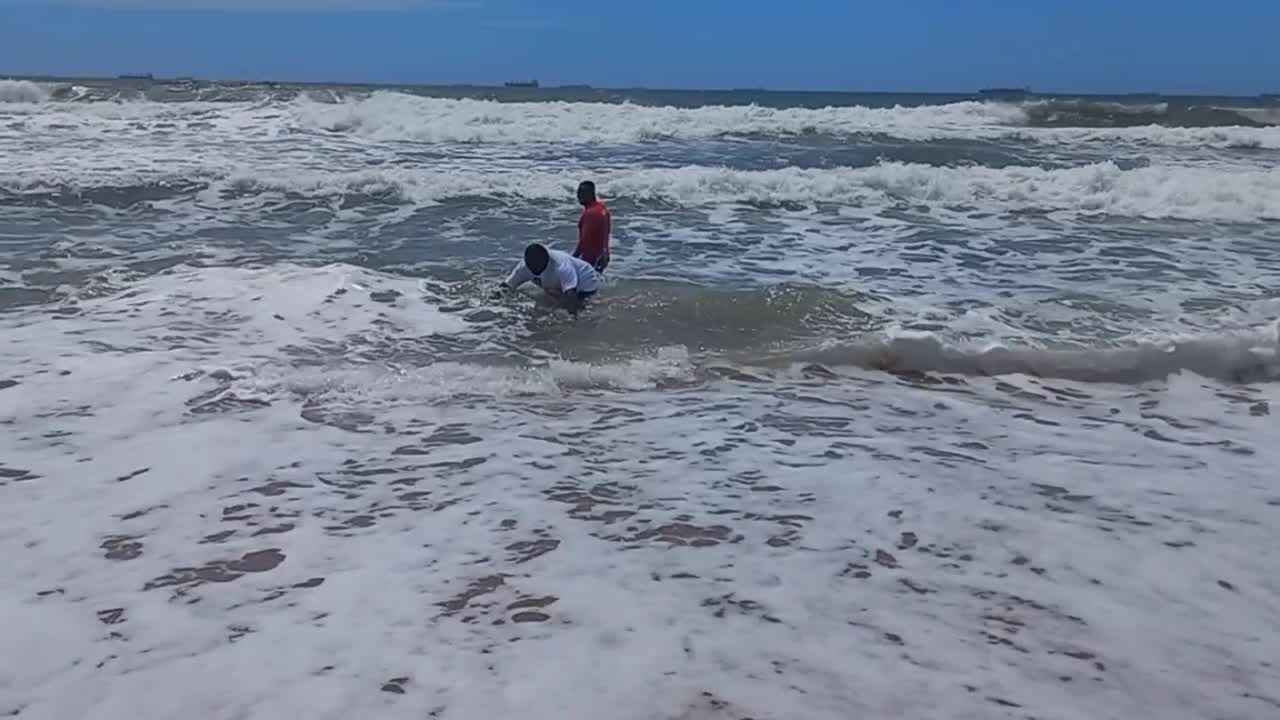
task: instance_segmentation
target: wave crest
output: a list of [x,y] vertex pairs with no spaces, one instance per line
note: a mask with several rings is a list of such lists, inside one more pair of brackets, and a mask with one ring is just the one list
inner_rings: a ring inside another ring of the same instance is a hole
[[53,90],[46,86],[29,81],[21,80],[0,79],[0,103],[21,103],[32,104],[45,102],[53,96]]
[[[683,207],[736,206],[841,206],[857,209],[892,208],[902,206],[991,213],[1070,213],[1080,215],[1233,222],[1280,220],[1280,168],[1156,165],[1126,169],[1111,161],[1066,168],[1029,166],[989,167],[950,167],[890,161],[867,167],[743,170],[701,165],[602,172],[595,176],[604,196],[615,202]],[[459,201],[480,200],[525,203],[561,202],[572,195],[577,169],[559,173],[530,170],[479,171],[463,168],[365,170],[353,172],[299,171],[267,168],[244,172],[199,167],[176,174],[169,169],[144,174],[133,168],[100,174],[79,173],[74,177],[42,177],[37,167],[0,177],[0,190],[31,197],[60,197],[120,206],[214,188],[226,203],[278,193],[291,197],[323,202],[342,197],[354,206],[361,201],[424,206]]]
[[1280,123],[1268,122],[1265,112],[1261,114],[1256,109],[1162,102],[1146,104],[1134,104],[1072,100],[1031,101],[1023,106],[1030,125],[1038,127],[1087,128],[1121,128],[1151,126],[1160,126],[1172,128],[1260,127]]
[[517,102],[477,98],[444,98],[390,90],[359,92],[335,88],[258,88],[210,86],[199,92],[155,92],[134,98],[118,88],[105,97],[100,87],[54,91],[51,103],[49,89],[26,81],[9,81],[9,96],[42,104],[39,117],[25,118],[31,126],[102,126],[104,132],[163,130],[178,118],[189,118],[268,135],[307,133],[353,137],[368,141],[488,145],[591,144],[596,145],[771,138],[889,138],[908,141],[959,140],[1015,141],[1050,145],[1117,142],[1160,146],[1256,149],[1280,149],[1280,129],[1273,109],[1057,100],[1022,103],[964,100],[949,103],[876,107],[853,105],[785,107],[751,104],[684,106],[654,103],[663,97],[655,93],[639,101],[593,98]]
[[1063,349],[993,345],[982,347],[951,345],[931,334],[925,334],[835,343],[823,347],[769,358],[773,365],[811,364],[828,367],[855,367],[899,373],[934,373],[970,376],[996,376],[1018,374],[1080,382],[1130,384],[1161,380],[1184,371],[1228,383],[1247,383],[1280,380],[1280,336],[1276,323],[1265,327],[1218,335],[1147,340],[1125,345]]
[[350,134],[381,141],[408,141],[442,143],[629,143],[651,141],[692,141],[728,138],[880,135],[914,141],[961,138],[1062,143],[1120,141],[1167,145],[1254,148],[1280,148],[1280,130],[1231,109],[1195,108],[1179,110],[1098,103],[1013,103],[966,101],[937,105],[879,107],[845,106],[776,108],[756,105],[722,105],[688,108],[671,106],[592,102],[503,102],[473,99],[442,99],[385,91],[341,102],[319,102],[301,97],[289,105],[298,126],[324,132]]

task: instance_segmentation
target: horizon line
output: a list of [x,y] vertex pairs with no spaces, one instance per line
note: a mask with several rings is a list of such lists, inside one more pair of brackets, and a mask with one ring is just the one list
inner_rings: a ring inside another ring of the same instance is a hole
[[687,88],[652,86],[615,86],[580,83],[563,83],[524,87],[512,87],[501,84],[469,83],[314,80],[212,77],[139,73],[139,77],[127,77],[123,74],[109,75],[0,74],[0,79],[35,81],[136,81],[169,84],[188,81],[212,83],[387,88],[442,89],[496,89],[532,91],[587,89],[618,92],[634,91],[684,93],[734,93],[751,92],[773,94],[819,95],[895,95],[960,97],[979,96],[985,91],[1042,97],[1110,97],[1215,98],[1246,99],[1273,98],[1280,94],[1280,90],[1245,95],[1205,93],[1166,93],[1156,90],[1106,93],[1094,92],[1039,91],[1029,87],[1000,86],[963,91],[878,90],[862,89],[787,89],[763,87],[725,87]]

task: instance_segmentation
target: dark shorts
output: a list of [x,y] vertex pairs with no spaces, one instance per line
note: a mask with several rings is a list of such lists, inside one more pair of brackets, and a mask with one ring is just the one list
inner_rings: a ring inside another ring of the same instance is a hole
[[610,256],[606,255],[591,263],[597,273],[603,273],[609,264],[610,260]]

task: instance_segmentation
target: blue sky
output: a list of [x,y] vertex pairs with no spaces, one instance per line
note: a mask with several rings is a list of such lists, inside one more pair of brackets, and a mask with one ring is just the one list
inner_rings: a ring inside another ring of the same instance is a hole
[[133,72],[224,78],[449,83],[492,83],[534,77],[543,82],[620,86],[969,91],[988,85],[1029,85],[1038,90],[1069,92],[1173,92],[1247,94],[1280,90],[1280,0],[1109,0],[786,0],[637,0],[631,1],[501,0],[0,0],[0,74],[113,74]]

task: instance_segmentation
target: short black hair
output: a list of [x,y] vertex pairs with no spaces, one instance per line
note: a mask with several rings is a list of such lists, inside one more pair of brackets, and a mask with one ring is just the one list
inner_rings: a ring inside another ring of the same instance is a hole
[[540,268],[545,269],[550,259],[548,250],[542,245],[538,243],[532,243],[527,245],[524,251],[524,261],[526,266],[532,271],[540,273],[542,271],[534,268]]
[[590,180],[585,180],[580,183],[578,188],[579,192],[584,192],[589,193],[593,198],[596,194],[596,187],[594,182]]

